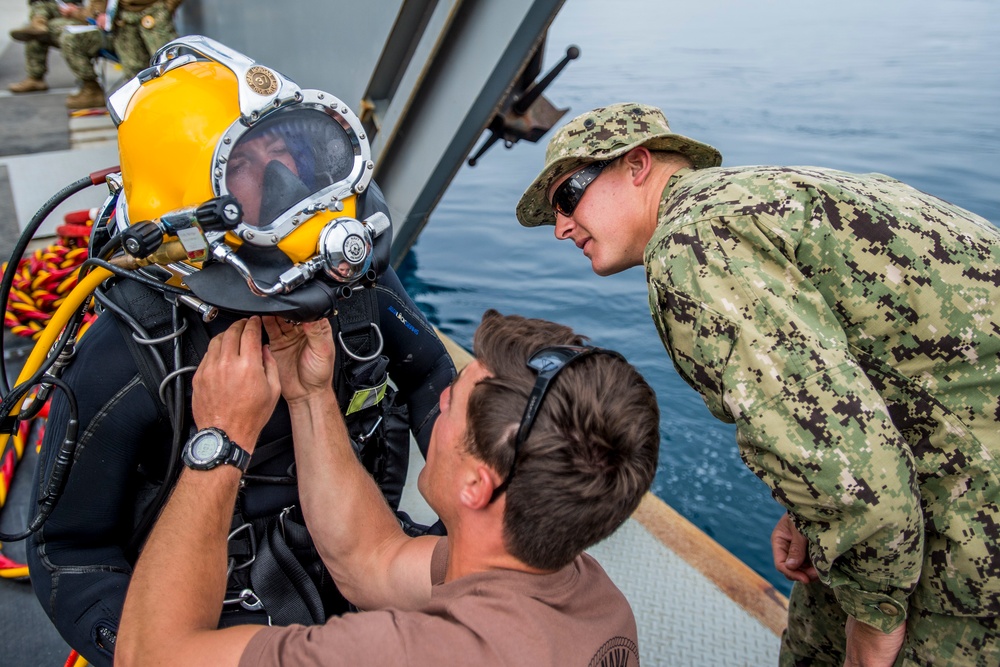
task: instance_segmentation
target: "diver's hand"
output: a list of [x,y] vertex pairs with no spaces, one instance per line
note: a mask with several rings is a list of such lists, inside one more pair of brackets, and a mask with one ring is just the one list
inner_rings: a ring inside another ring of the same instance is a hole
[[848,617],[845,627],[846,637],[846,654],[845,667],[892,667],[904,643],[906,625],[904,624],[887,634],[852,617]]
[[260,432],[269,419],[280,395],[280,385],[277,364],[267,348],[262,343],[260,317],[253,317],[248,320],[237,321],[225,331],[212,339],[194,377],[192,411],[196,425],[200,428],[213,426],[222,429],[235,442],[251,453]]
[[289,404],[319,393],[331,391],[336,354],[336,350],[329,321],[325,319],[307,323],[293,324],[275,317],[266,317],[263,322],[269,337],[269,347],[277,362],[282,394]]
[[791,520],[790,515],[786,512],[777,523],[772,533],[771,542],[773,558],[776,569],[788,579],[792,581],[808,584],[818,579],[818,573],[811,563],[808,551],[808,541],[796,528]]

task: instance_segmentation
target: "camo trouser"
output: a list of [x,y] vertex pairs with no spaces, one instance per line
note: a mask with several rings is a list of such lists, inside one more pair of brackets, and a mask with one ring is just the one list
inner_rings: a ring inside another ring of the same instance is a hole
[[99,29],[80,33],[67,33],[63,35],[61,44],[64,60],[77,79],[81,81],[94,81],[98,78],[93,65],[93,59],[101,49],[110,46],[108,35]]
[[[895,667],[921,667],[946,665],[950,667],[995,667],[1000,664],[1000,617],[960,617],[932,613],[910,604],[908,613],[906,635],[903,647],[895,663]],[[795,584],[791,594],[789,610],[789,625],[782,638],[780,667],[798,667],[828,665],[839,667],[843,666],[845,641],[844,627],[846,617],[829,588],[819,583],[808,585]]]
[[164,2],[158,2],[141,11],[136,12],[120,11],[116,17],[113,34],[114,48],[118,56],[126,77],[130,79],[149,66],[152,55],[166,43],[178,37],[171,13]]
[[65,34],[63,30],[66,26],[83,24],[83,22],[76,19],[62,17],[54,0],[36,0],[29,5],[29,20],[38,17],[47,18],[50,43],[35,40],[26,42],[24,48],[27,75],[31,78],[38,79],[43,79],[47,73],[47,57],[50,46],[60,47],[62,38]]

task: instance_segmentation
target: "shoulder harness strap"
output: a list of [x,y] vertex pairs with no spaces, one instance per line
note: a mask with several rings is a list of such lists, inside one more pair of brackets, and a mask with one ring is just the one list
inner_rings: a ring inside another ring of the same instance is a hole
[[382,354],[383,342],[379,321],[377,294],[373,285],[352,290],[349,296],[338,301],[334,318],[336,339],[344,355],[338,355],[338,371],[336,375],[336,388],[339,401],[345,408],[345,418],[378,404],[385,398],[387,384],[387,358]]

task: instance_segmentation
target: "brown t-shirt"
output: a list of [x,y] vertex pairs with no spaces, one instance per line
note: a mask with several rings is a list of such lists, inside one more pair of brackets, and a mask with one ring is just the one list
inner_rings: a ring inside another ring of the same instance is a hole
[[396,665],[439,667],[461,664],[482,667],[509,665],[562,665],[638,667],[639,661],[635,620],[627,600],[594,559],[585,554],[554,574],[538,575],[503,570],[479,573],[443,584],[448,540],[443,537],[435,550],[431,566],[433,599],[420,611],[383,610],[355,613],[331,619],[321,626],[267,627],[252,638],[241,657],[240,667],[271,665]]

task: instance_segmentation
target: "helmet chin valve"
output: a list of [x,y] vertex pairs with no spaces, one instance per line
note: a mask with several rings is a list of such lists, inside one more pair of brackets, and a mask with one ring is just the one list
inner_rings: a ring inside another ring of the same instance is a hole
[[[319,239],[318,254],[322,261],[325,273],[337,282],[350,283],[362,277],[371,266],[373,245],[372,238],[378,234],[373,234],[365,224],[355,219],[346,217],[333,220],[323,229]],[[373,217],[386,217],[380,213]]]

